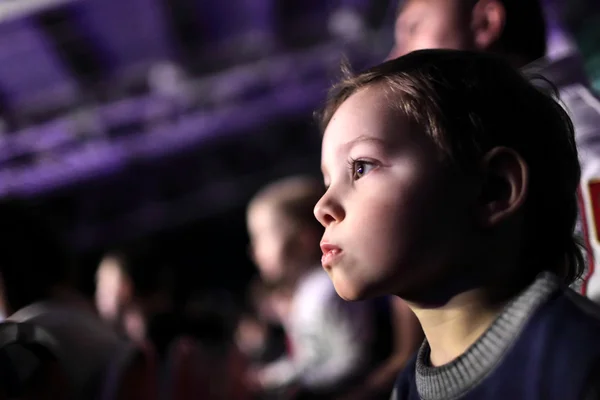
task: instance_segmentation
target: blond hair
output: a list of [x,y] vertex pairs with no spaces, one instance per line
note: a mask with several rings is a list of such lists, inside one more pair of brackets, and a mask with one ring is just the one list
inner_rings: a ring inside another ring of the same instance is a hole
[[320,181],[310,176],[299,175],[281,179],[270,184],[259,191],[253,198],[248,207],[248,216],[256,207],[266,206],[271,207],[279,212],[293,224],[300,227],[306,227],[321,230],[322,228],[314,216],[313,211],[316,204],[322,196],[324,192],[324,186]]

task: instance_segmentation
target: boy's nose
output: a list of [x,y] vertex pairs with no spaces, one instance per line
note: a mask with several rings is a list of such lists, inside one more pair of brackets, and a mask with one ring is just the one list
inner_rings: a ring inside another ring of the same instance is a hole
[[340,222],[344,219],[345,215],[344,211],[340,204],[333,201],[326,193],[319,201],[316,205],[314,209],[314,214],[317,220],[325,227],[327,227],[331,224],[335,222]]

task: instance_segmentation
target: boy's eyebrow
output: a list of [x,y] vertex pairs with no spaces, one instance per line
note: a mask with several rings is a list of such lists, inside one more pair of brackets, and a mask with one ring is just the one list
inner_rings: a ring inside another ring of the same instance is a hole
[[346,148],[350,148],[352,147],[358,143],[363,142],[373,142],[379,145],[384,145],[385,143],[386,142],[382,139],[377,137],[366,135],[361,135],[347,142],[342,146]]

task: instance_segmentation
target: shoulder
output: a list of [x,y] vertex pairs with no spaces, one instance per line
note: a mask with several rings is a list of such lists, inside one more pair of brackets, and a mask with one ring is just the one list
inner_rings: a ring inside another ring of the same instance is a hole
[[600,306],[569,288],[560,290],[553,296],[537,311],[532,316],[527,331],[535,331],[539,335],[555,340],[570,341],[567,347],[576,347],[580,345],[588,344],[593,348],[600,348],[600,343],[594,338],[600,334]]
[[589,323],[600,329],[600,305],[599,305],[588,298],[581,295],[570,289],[566,289],[564,292],[564,297],[568,308],[574,311],[573,316]]
[[538,355],[541,364],[553,379],[566,379],[574,384],[581,381],[595,366],[600,358],[600,343],[597,339],[600,335],[600,307],[588,299],[576,293],[570,289],[565,289],[552,299],[546,305],[537,315],[533,317],[532,322],[522,335],[529,344],[533,341],[545,343]]

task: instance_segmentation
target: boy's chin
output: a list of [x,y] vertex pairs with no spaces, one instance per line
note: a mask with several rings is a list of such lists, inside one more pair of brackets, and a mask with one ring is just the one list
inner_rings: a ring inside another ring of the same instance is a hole
[[356,283],[344,278],[336,277],[330,275],[332,279],[334,287],[337,293],[343,300],[348,301],[358,301],[368,299],[376,296],[376,294],[371,292],[364,284],[360,283]]

